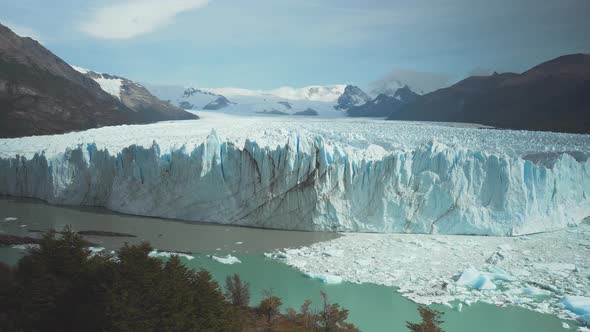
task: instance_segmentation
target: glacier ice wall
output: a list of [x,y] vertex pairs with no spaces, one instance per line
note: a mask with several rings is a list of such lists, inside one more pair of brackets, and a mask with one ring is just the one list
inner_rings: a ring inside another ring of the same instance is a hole
[[92,144],[85,144],[50,157],[40,153],[31,158],[20,156],[0,159],[0,194],[39,198],[54,204],[102,206],[123,213],[219,223],[296,230],[432,233],[493,235],[515,235],[554,230],[578,223],[590,214],[590,204],[587,194],[590,190],[589,161],[566,153],[534,157],[535,161],[514,156],[455,148],[433,141],[412,150],[391,152],[375,160],[360,159],[337,146],[325,144],[321,136],[305,137],[292,133],[285,145],[272,148],[247,140],[242,147],[222,140],[213,131],[205,142],[190,151],[180,148],[163,154],[156,142],[149,148],[133,145],[113,154]]

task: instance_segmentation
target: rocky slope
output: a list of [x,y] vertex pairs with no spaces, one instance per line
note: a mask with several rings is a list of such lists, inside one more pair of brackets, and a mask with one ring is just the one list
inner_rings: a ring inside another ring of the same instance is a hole
[[154,96],[142,85],[123,77],[92,71],[73,66],[73,68],[96,81],[104,91],[110,94],[121,101],[128,108],[136,112],[143,113],[143,117],[148,121],[177,120],[193,119],[195,116],[182,110],[168,102],[162,101]]
[[337,110],[347,110],[352,107],[362,105],[370,101],[371,99],[366,93],[356,86],[351,85],[347,85],[344,90],[341,96],[338,98],[337,103],[334,108]]
[[20,37],[4,26],[0,24],[0,137],[14,137],[60,133],[117,124],[142,123],[182,118],[196,118],[195,116],[178,109],[161,112],[141,108],[133,109],[125,105],[124,100],[115,98],[103,90],[96,81],[80,73],[33,39]]

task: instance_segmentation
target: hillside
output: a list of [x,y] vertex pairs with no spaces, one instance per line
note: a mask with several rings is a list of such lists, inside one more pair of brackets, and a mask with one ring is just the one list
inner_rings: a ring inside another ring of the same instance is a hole
[[20,37],[4,26],[0,24],[0,137],[13,137],[61,133],[110,125],[144,123],[176,119],[193,119],[197,117],[177,108],[170,108],[163,112],[143,107],[131,108],[119,99],[104,91],[97,82],[77,71],[33,39]]
[[461,122],[477,123],[502,128],[582,133],[590,133],[590,54],[574,54],[560,57],[541,64],[521,74],[512,73],[494,74],[490,76],[478,76],[470,77],[450,87],[441,89],[422,96],[389,116],[390,120]]

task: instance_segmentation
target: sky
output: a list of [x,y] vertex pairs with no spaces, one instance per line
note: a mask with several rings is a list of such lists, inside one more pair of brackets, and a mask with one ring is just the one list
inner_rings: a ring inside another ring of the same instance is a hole
[[469,75],[509,71],[521,72],[537,64],[561,55],[575,53],[590,53],[590,0],[291,0],[20,0],[0,0],[0,21],[18,33],[36,39],[68,63],[149,83],[209,87],[224,87],[231,86],[255,89],[268,89],[284,86],[299,87],[318,84],[353,84],[364,87],[401,75],[420,84],[434,86],[456,81]]

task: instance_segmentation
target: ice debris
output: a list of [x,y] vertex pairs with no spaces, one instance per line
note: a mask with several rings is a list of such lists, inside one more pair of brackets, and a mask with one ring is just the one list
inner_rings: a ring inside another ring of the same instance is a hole
[[212,259],[220,263],[225,264],[231,265],[239,263],[241,263],[241,261],[236,257],[229,254],[228,255],[220,257],[213,255],[210,256]]
[[186,258],[184,259],[191,260],[195,257],[186,253],[168,251],[154,250],[149,253],[149,257],[169,258],[172,256],[177,256],[181,258]]

